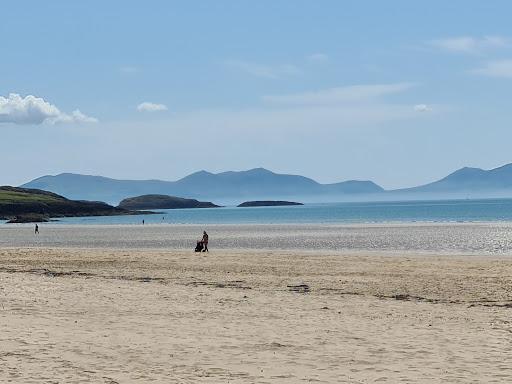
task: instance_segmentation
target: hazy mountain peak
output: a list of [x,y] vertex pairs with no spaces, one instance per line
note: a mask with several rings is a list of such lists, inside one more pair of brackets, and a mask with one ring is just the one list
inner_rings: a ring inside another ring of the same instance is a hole
[[450,174],[444,178],[442,180],[457,177],[465,177],[483,174],[483,173],[487,172],[482,169],[478,168],[468,167],[463,167]]
[[401,191],[409,193],[418,193],[455,194],[469,196],[475,195],[480,196],[484,195],[491,196],[506,193],[512,188],[512,164],[507,164],[503,166],[489,170],[472,167],[464,167],[457,170],[445,177],[437,181],[417,187],[406,189]]
[[245,173],[256,174],[275,174],[275,173],[262,167],[259,167],[255,168],[245,171]]
[[207,176],[214,175],[214,174],[205,170],[202,170],[195,172],[190,175],[190,176],[194,175],[197,176]]
[[212,173],[204,170],[200,170],[200,171],[195,172],[186,176],[179,180],[179,181],[193,179],[208,177],[216,175]]

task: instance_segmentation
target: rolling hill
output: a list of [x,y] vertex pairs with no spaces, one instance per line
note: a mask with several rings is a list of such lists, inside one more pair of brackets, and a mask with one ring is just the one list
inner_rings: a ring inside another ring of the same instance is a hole
[[82,201],[77,201],[69,200],[57,194],[45,191],[34,189],[19,188],[6,186],[0,187],[0,218],[4,220],[27,221],[44,221],[49,218],[58,217],[83,216],[105,216],[130,214],[134,212],[128,210],[114,207],[102,202]]

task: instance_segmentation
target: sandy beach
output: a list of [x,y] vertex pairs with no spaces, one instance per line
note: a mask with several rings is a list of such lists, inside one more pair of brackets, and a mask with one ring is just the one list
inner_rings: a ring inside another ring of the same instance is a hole
[[208,254],[194,254],[190,250],[40,247],[0,247],[0,383],[294,383],[309,382],[332,383],[434,383],[507,383],[512,381],[511,357],[512,261],[508,256],[435,255],[416,252],[358,253],[302,250],[215,249]]

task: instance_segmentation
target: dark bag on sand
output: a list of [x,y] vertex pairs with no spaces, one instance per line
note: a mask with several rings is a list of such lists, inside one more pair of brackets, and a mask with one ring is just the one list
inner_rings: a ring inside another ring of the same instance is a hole
[[198,241],[194,251],[197,252],[201,252],[203,249],[203,243],[200,241]]

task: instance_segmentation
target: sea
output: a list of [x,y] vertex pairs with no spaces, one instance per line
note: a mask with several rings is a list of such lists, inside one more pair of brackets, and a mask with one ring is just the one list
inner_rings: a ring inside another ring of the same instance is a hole
[[156,214],[98,217],[63,218],[53,222],[40,224],[40,234],[34,235],[34,224],[0,224],[0,247],[40,247],[140,249],[144,248],[193,250],[197,240],[201,238],[204,229],[210,234],[210,250],[291,250],[341,252],[416,253],[451,254],[500,255],[512,256],[512,199],[484,199],[478,200],[414,201],[314,204],[299,206],[246,208],[229,207],[206,209],[161,210]]
[[329,224],[384,223],[405,223],[428,222],[432,223],[481,222],[512,222],[512,199],[469,199],[465,200],[407,201],[383,202],[363,202],[308,204],[300,206],[262,207],[239,208],[233,207],[190,209],[156,210],[157,214],[147,214],[123,216],[81,217],[61,218],[57,219],[52,223],[59,224],[101,225],[140,224],[160,224],[164,223],[177,224]]

